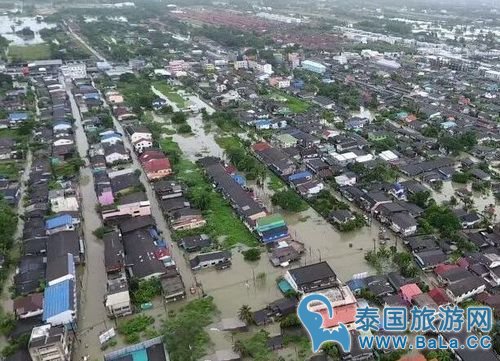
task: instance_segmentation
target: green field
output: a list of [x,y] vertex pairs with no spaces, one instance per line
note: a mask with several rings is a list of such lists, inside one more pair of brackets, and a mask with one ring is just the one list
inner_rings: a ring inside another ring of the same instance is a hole
[[24,46],[11,45],[8,49],[8,55],[10,59],[15,60],[26,60],[24,61],[39,60],[50,59],[51,56],[50,47],[49,45],[44,43],[45,44],[40,44]]
[[205,232],[217,239],[221,236],[224,240],[225,247],[231,247],[239,243],[250,246],[254,246],[258,245],[257,239],[244,225],[238,218],[229,204],[218,192],[213,191],[211,184],[205,177],[200,167],[188,160],[182,157],[181,151],[177,144],[170,139],[172,138],[166,138],[159,143],[161,147],[169,156],[175,153],[180,155],[179,160],[173,166],[176,177],[189,187],[189,192],[203,191],[204,189],[209,199],[209,205],[207,209],[203,211],[203,215],[207,222],[207,225],[201,229],[196,230],[197,234]]
[[154,87],[163,94],[172,102],[174,103],[181,109],[185,108],[186,104],[185,100],[178,94],[176,90],[165,82],[163,81],[157,81],[153,83]]
[[311,105],[307,102],[298,98],[284,93],[279,91],[274,91],[269,94],[269,98],[280,101],[284,100],[283,103],[289,108],[291,112],[296,114],[305,112],[309,109]]

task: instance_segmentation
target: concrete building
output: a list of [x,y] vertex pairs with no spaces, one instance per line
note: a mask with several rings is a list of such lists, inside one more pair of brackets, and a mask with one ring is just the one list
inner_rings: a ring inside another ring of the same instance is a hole
[[69,361],[71,357],[71,345],[67,331],[64,326],[52,326],[49,324],[48,324],[33,328],[28,345],[29,352],[32,361],[52,361],[56,360],[61,361]]
[[108,279],[107,292],[105,299],[105,305],[108,316],[114,318],[121,317],[132,314],[131,302],[126,277],[124,273],[120,273],[121,276],[115,279]]
[[75,79],[83,79],[87,77],[87,68],[85,63],[72,63],[61,66],[61,71],[64,77],[68,79],[74,80]]
[[326,66],[320,63],[309,60],[304,60],[301,65],[303,69],[316,73],[321,74],[325,73],[326,69]]

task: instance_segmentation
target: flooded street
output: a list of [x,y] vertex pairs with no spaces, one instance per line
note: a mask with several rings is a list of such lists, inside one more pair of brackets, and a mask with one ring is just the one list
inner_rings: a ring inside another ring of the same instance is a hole
[[[40,35],[39,31],[43,29],[48,29],[56,27],[56,24],[48,23],[43,21],[39,22],[34,18],[26,17],[18,17],[0,16],[0,35],[4,37],[11,42],[10,45],[31,45],[45,42]],[[16,32],[21,30],[26,27],[30,28],[34,33],[34,37],[24,37],[15,33]]]
[[173,135],[173,139],[179,146],[183,153],[189,160],[194,161],[206,156],[214,156],[222,158],[225,158],[224,151],[216,142],[214,133],[206,133],[201,114],[188,117],[187,122],[191,127],[194,135],[185,135],[177,134]]
[[[78,321],[78,341],[74,345],[74,359],[79,360],[86,355],[90,355],[90,359],[97,359],[100,355],[100,344],[98,339],[99,333],[106,330],[111,322],[107,318],[103,302],[106,290],[106,276],[104,264],[104,244],[94,236],[93,231],[102,225],[101,219],[95,208],[98,203],[94,188],[94,181],[92,171],[88,165],[80,169],[80,189],[82,220],[82,224],[85,242],[85,257],[86,263],[82,270],[80,286]],[[71,86],[67,85],[67,91],[71,104],[73,116],[75,120],[75,136],[77,148],[81,158],[86,160],[88,147],[87,139],[81,121],[81,116],[74,98],[70,91]]]

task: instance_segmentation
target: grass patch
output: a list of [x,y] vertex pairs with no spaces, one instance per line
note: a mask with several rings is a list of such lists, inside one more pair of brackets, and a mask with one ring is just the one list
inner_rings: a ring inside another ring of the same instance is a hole
[[179,108],[183,109],[186,105],[186,101],[177,93],[176,89],[175,89],[165,82],[161,81],[155,81],[154,83],[153,81],[153,86],[164,95],[172,102],[176,104]]
[[162,330],[171,361],[199,360],[206,354],[206,349],[210,343],[210,338],[207,332],[204,328],[209,325],[212,321],[213,316],[216,311],[216,307],[211,296],[195,300],[190,302],[172,317],[170,317],[164,322]]
[[[206,193],[208,199],[207,208],[203,210],[203,215],[208,223],[202,230],[198,229],[197,233],[206,232],[215,239],[220,237],[224,237],[224,246],[231,247],[238,243],[242,243],[249,246],[254,246],[258,245],[257,239],[244,225],[237,217],[228,202],[218,193],[213,190],[211,185],[205,177],[201,169],[194,163],[180,156],[182,153],[178,145],[172,139],[168,138],[161,141],[160,146],[168,155],[175,154],[178,159],[173,163],[173,167],[178,179],[188,186],[190,194]],[[177,233],[184,234],[182,231]]]
[[286,186],[284,182],[278,177],[273,173],[270,172],[270,174],[267,185],[268,185],[269,189],[270,189],[275,192],[281,191],[282,189],[286,188]]
[[15,180],[19,179],[19,173],[22,169],[22,168],[21,164],[14,161],[8,161],[4,162],[0,162],[0,178],[4,177],[11,180]]
[[311,106],[308,102],[282,92],[276,91],[272,91],[269,96],[270,98],[275,99],[279,101],[283,101],[292,113],[302,113],[307,111]]
[[43,44],[39,44],[24,46],[11,45],[8,49],[8,56],[13,60],[37,60],[50,59],[51,55],[50,46],[44,42]]

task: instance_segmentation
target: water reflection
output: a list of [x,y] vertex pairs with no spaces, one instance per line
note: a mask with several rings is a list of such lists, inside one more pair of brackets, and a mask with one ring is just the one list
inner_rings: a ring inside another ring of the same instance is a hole
[[[43,29],[48,29],[56,27],[56,24],[42,21],[37,21],[36,18],[24,17],[18,17],[0,16],[0,35],[1,35],[11,42],[12,45],[30,45],[42,43],[44,42],[39,32]],[[30,28],[34,33],[34,37],[24,37],[15,33],[26,27]]]

